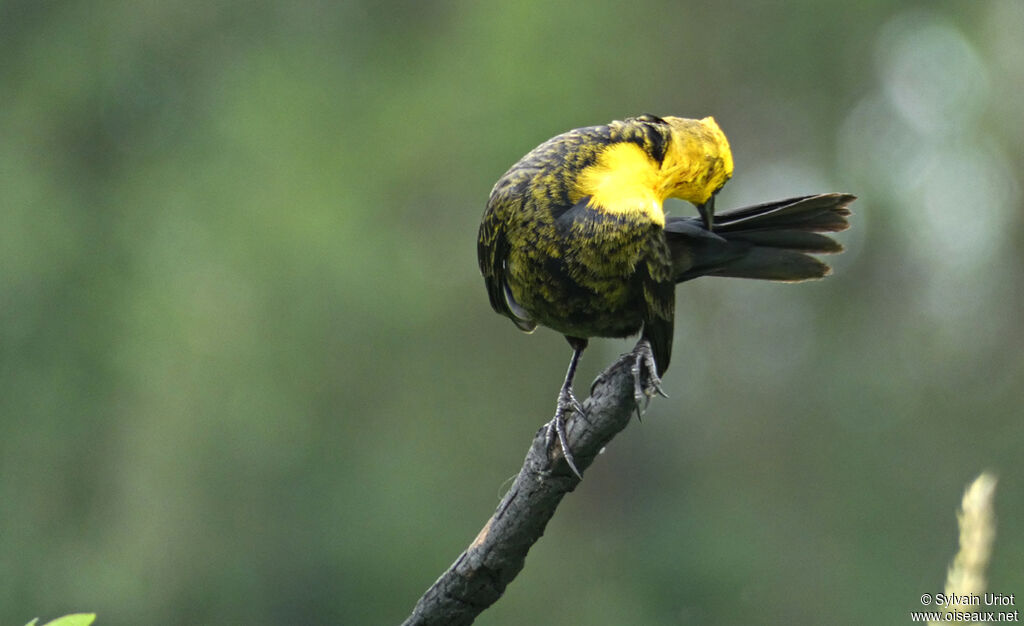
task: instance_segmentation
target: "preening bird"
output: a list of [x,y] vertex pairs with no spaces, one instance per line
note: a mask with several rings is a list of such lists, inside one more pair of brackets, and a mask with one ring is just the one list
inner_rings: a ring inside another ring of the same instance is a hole
[[[478,257],[492,308],[529,333],[541,324],[565,335],[573,352],[548,433],[550,444],[553,427],[571,470],[580,475],[566,440],[564,422],[568,411],[584,412],[572,389],[575,370],[589,338],[642,335],[633,352],[637,411],[654,393],[661,393],[661,379],[671,360],[676,283],[706,275],[751,278],[793,282],[825,277],[831,268],[809,254],[840,252],[843,246],[824,233],[847,229],[848,206],[856,197],[837,193],[796,197],[714,215],[714,196],[733,175],[733,159],[727,138],[712,117],[693,119],[645,115],[603,125],[576,129],[549,139],[527,154],[499,179],[492,190],[479,230]],[[673,197],[694,203],[701,217],[666,217],[663,201]]]

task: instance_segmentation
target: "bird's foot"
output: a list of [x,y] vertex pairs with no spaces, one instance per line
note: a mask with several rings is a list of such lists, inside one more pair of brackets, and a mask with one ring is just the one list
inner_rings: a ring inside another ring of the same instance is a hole
[[576,412],[581,418],[586,419],[586,414],[582,405],[576,397],[571,387],[565,385],[559,393],[555,416],[548,424],[545,438],[547,447],[550,447],[556,434],[566,461],[570,468],[577,477],[582,481],[582,475],[575,463],[574,457],[568,444],[565,426],[565,416],[570,412]]
[[634,379],[634,397],[636,404],[637,416],[639,420],[649,404],[650,399],[656,394],[666,398],[668,397],[661,386],[661,381],[657,373],[657,368],[649,341],[643,338],[637,344],[632,353],[635,359],[631,369]]

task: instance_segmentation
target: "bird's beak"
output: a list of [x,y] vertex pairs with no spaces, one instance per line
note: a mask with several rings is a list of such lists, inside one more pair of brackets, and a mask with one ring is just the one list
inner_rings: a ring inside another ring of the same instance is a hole
[[703,219],[705,228],[710,231],[713,230],[715,196],[713,193],[708,201],[697,206],[698,211],[702,219]]

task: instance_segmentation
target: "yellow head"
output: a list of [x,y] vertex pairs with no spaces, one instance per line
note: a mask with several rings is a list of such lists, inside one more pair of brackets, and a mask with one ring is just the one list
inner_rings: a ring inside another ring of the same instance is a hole
[[712,197],[733,175],[733,159],[727,139],[712,116],[698,120],[668,116],[663,118],[670,125],[672,139],[661,165],[661,198],[676,197],[700,206],[708,202]]
[[[668,126],[668,143],[661,158],[655,157],[652,151],[657,144],[649,142],[645,145],[632,141],[621,141],[602,147],[595,162],[580,171],[574,189],[573,203],[582,197],[591,196],[590,206],[611,213],[642,216],[656,224],[664,225],[663,203],[666,198],[677,197],[696,205],[708,229],[712,229],[714,210],[714,195],[733,174],[733,163],[728,141],[712,117],[697,120],[674,117],[652,118]],[[631,124],[636,119],[612,124]]]

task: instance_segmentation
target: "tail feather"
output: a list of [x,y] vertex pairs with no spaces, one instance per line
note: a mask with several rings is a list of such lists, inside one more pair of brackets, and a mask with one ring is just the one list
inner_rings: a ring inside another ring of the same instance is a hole
[[830,193],[797,197],[743,208],[716,215],[714,229],[716,233],[732,232],[738,230],[756,230],[790,228],[818,232],[838,232],[846,229],[849,225],[845,218],[851,213],[847,206],[857,198],[849,194]]
[[784,249],[761,247],[755,247],[737,260],[725,265],[718,269],[707,273],[709,275],[789,282],[796,282],[824,277],[831,273],[831,266],[807,254]]
[[735,241],[745,241],[758,246],[782,248],[810,253],[826,254],[843,252],[842,244],[828,236],[813,232],[793,230],[783,230],[781,231],[757,231],[741,232],[728,236],[728,240]]
[[800,197],[748,207],[716,215],[713,231],[705,230],[699,218],[670,218],[665,225],[666,236],[672,253],[675,279],[679,282],[705,275],[727,276],[792,282],[824,277],[832,270],[828,265],[810,255],[841,252],[842,245],[822,232],[837,232],[848,228],[849,205],[856,198],[848,194],[831,193]]

